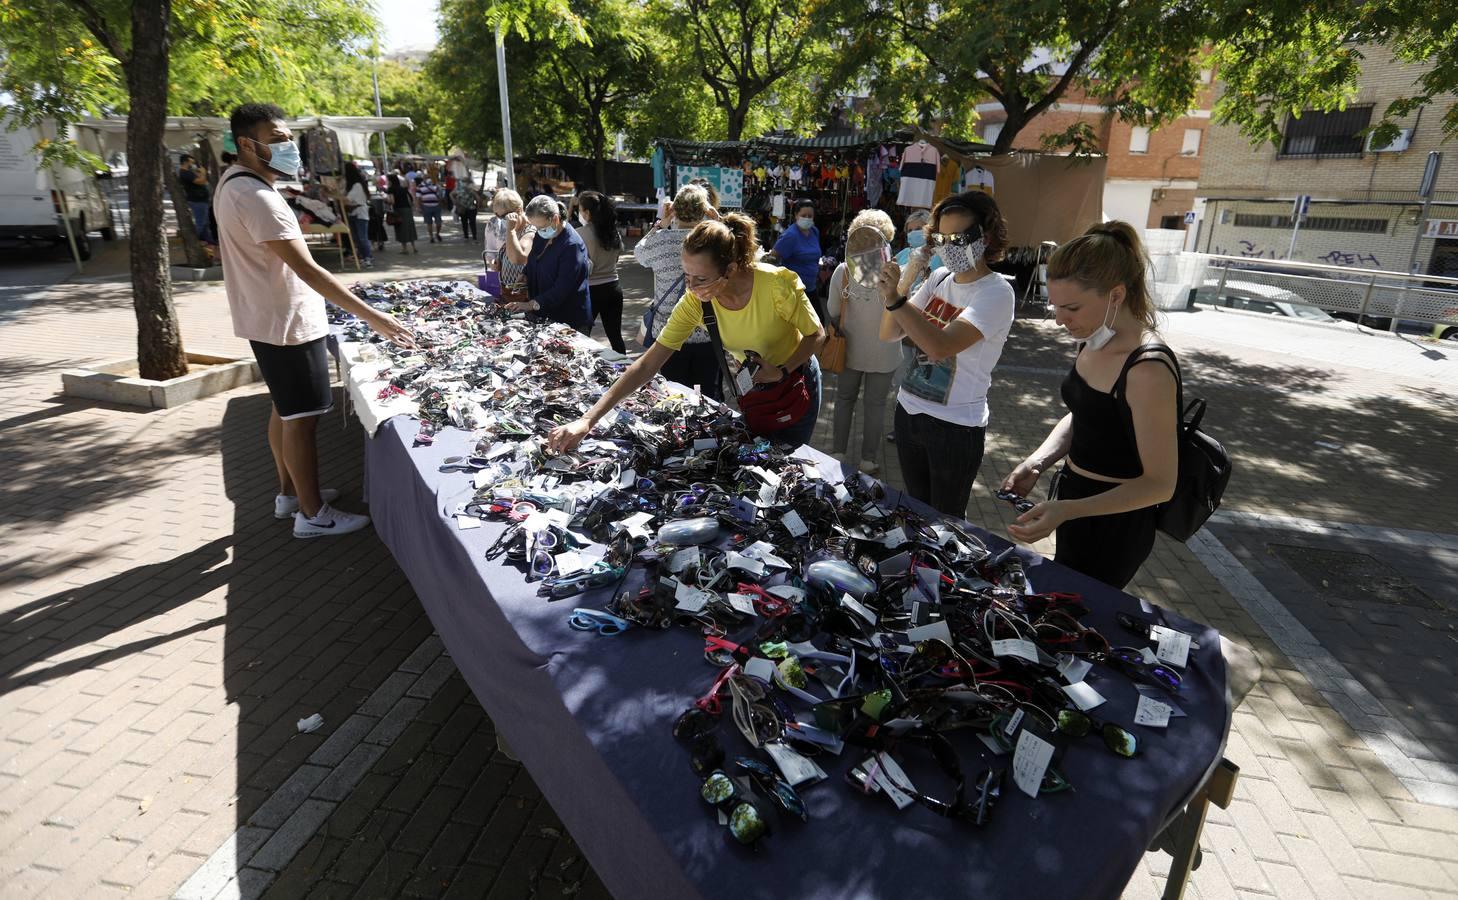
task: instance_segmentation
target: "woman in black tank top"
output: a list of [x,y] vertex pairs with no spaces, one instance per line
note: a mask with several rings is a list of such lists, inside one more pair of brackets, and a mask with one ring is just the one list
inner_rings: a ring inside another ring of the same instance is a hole
[[1060,392],[1069,411],[1035,452],[1013,469],[1002,488],[1026,497],[1044,471],[1062,459],[1064,463],[1050,489],[1051,499],[1033,507],[1007,529],[1016,540],[1031,543],[1057,531],[1055,561],[1120,589],[1130,581],[1153,548],[1157,506],[1173,496],[1177,473],[1177,365],[1172,351],[1156,340],[1152,302],[1146,284],[1146,259],[1137,232],[1125,222],[1111,222],[1097,225],[1055,251],[1048,264],[1048,291],[1058,322],[1080,346]]

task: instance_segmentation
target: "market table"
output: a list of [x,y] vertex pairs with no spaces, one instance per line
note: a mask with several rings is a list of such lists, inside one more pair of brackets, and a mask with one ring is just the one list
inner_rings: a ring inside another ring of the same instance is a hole
[[[1197,640],[1177,703],[1187,713],[1162,730],[1131,725],[1138,693],[1130,680],[1097,667],[1087,680],[1109,701],[1092,715],[1127,727],[1139,737],[1142,755],[1127,761],[1106,751],[1095,736],[1079,741],[1060,766],[1075,790],[1030,799],[1007,780],[990,824],[978,830],[915,805],[899,813],[884,796],[856,794],[842,776],[860,752],[818,760],[831,776],[825,783],[801,787],[811,821],[785,823],[754,851],[735,844],[702,800],[685,751],[671,736],[672,722],[710,685],[717,671],[703,659],[701,637],[682,629],[660,632],[636,628],[612,638],[571,630],[566,623],[572,607],[604,607],[609,589],[553,603],[539,596],[517,567],[482,556],[505,525],[460,530],[451,514],[473,492],[469,475],[436,471],[445,457],[469,453],[472,442],[466,433],[446,428],[427,446],[413,447],[419,422],[392,409],[370,409],[372,373],[367,364],[351,367],[347,387],[367,428],[366,490],[377,531],[407,575],[465,679],[610,890],[618,897],[813,898],[936,896],[1014,897],[1038,891],[1085,897],[1118,897],[1153,837],[1218,765],[1230,722],[1225,669],[1217,633],[1023,551],[1033,588],[1082,593],[1093,612],[1084,620],[1118,643],[1136,642],[1114,623],[1120,610],[1188,632]],[[974,774],[992,755],[975,740],[957,742],[964,770]],[[951,787],[933,770],[908,770],[922,791],[947,796]],[[730,757],[748,749],[727,723],[721,727]],[[992,548],[1007,542],[974,528]],[[836,464],[816,453],[822,467]]]

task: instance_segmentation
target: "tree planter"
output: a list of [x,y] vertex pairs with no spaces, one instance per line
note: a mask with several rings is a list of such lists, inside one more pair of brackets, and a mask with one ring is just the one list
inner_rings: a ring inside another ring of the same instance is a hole
[[196,367],[186,375],[162,381],[157,381],[136,377],[137,361],[134,357],[104,361],[85,369],[68,370],[62,373],[63,392],[65,396],[147,408],[169,408],[258,381],[260,377],[255,361],[189,353],[185,355],[190,366]]

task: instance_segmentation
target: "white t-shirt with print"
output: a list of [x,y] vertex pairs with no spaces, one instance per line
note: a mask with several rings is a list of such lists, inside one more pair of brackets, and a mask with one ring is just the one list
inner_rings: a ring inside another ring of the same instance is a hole
[[910,413],[930,415],[949,422],[970,427],[984,427],[989,419],[987,396],[993,370],[999,359],[1014,317],[1015,297],[1013,289],[1000,275],[993,273],[967,284],[956,283],[947,269],[941,268],[928,277],[909,302],[942,329],[958,318],[968,320],[984,337],[952,357],[933,363],[919,348],[906,365],[897,402]]

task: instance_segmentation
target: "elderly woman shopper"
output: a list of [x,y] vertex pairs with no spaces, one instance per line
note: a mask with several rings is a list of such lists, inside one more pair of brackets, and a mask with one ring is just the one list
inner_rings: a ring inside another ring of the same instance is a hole
[[402,246],[402,252],[418,252],[415,243],[417,239],[417,230],[414,215],[414,201],[409,189],[397,174],[390,174],[389,179],[389,195],[396,239]]
[[[683,241],[701,221],[718,216],[705,187],[689,183],[680,189],[671,203],[665,203],[660,219],[634,246],[633,253],[638,263],[650,269],[654,277],[653,298],[643,321],[643,343],[646,348],[655,341],[684,293],[684,272],[681,260]],[[709,337],[704,329],[698,327],[685,340],[681,348],[664,363],[660,373],[666,378],[690,387],[698,386],[704,395],[717,400],[723,400],[720,372]]]
[[503,300],[515,309],[533,312],[548,320],[562,322],[585,334],[590,334],[592,321],[588,284],[588,277],[591,269],[586,247],[581,237],[563,221],[566,209],[554,198],[544,195],[531,199],[517,225],[517,233],[524,232],[528,221],[536,230],[525,263],[525,291],[503,291]]
[[757,262],[758,245],[753,221],[742,214],[730,214],[721,221],[703,221],[683,241],[682,261],[687,292],[678,303],[656,342],[598,399],[585,416],[553,430],[548,445],[559,452],[572,450],[600,419],[631,394],[647,383],[705,320],[706,305],[716,319],[723,346],[743,362],[755,386],[775,386],[797,391],[802,385],[809,399],[798,419],[759,431],[779,443],[797,445],[808,441],[820,408],[820,373],[814,354],[824,342],[824,333],[797,275],[789,270]]
[[517,192],[508,188],[502,188],[495,191],[491,201],[493,218],[486,223],[484,248],[486,263],[500,272],[500,280],[503,287],[518,285],[523,282],[525,261],[531,245],[532,233],[530,227],[518,230],[518,222],[525,222],[523,201]]
[[846,338],[845,368],[836,378],[837,388],[833,424],[832,453],[846,463],[853,416],[860,415],[862,434],[860,470],[873,474],[877,471],[876,457],[885,431],[886,403],[895,372],[903,362],[900,342],[880,339],[882,308],[877,280],[896,230],[889,216],[881,210],[865,210],[850,223],[846,245],[846,259],[832,274],[827,302],[829,314],[828,326]]

